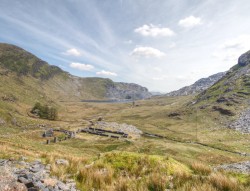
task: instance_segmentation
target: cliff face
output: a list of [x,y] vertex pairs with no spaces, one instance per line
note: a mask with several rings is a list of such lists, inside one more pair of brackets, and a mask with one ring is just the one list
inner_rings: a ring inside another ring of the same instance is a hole
[[144,99],[148,98],[152,96],[148,91],[148,89],[139,85],[132,83],[126,83],[118,82],[113,85],[114,86],[109,86],[107,90],[107,96],[112,99],[118,99],[116,98],[123,99]]
[[210,87],[216,82],[220,79],[225,75],[225,72],[221,72],[210,76],[206,78],[203,78],[197,81],[193,84],[189,86],[184,87],[180,89],[166,94],[166,96],[183,96],[190,95],[202,92],[203,91]]

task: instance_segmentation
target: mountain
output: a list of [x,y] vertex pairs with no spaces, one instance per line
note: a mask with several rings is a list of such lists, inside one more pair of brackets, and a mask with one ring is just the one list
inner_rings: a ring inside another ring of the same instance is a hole
[[[196,98],[195,105],[199,106],[200,109],[204,109],[208,111],[215,111],[226,117],[225,121],[228,127],[239,130],[245,133],[250,133],[250,114],[249,116],[250,107],[250,50],[239,57],[238,64],[234,66],[217,82],[212,86],[198,95]],[[211,112],[210,115],[214,115]]]
[[[113,82],[112,80],[105,78],[83,78],[74,76],[56,66],[49,65],[48,63],[38,58],[34,55],[16,46],[8,44],[0,43],[0,77],[2,82],[0,88],[2,96],[8,95],[9,96],[15,97],[15,94],[20,97],[19,93],[23,90],[29,95],[38,99],[41,97],[45,97],[62,101],[77,101],[85,99],[124,99],[128,98],[135,99],[144,99],[150,97],[151,95],[146,88],[136,84]],[[13,87],[16,87],[15,91],[13,91]],[[18,89],[21,91],[17,93]]]
[[193,84],[189,86],[186,86],[178,90],[174,91],[171,92],[166,94],[166,96],[183,96],[190,95],[194,94],[199,93],[208,88],[211,86],[225,75],[225,72],[221,72],[210,76],[206,78],[203,78],[197,81]]

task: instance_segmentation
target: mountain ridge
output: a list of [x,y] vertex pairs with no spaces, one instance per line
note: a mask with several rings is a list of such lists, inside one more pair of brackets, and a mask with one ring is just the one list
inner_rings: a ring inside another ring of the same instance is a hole
[[[72,75],[69,73],[56,66],[51,65],[32,54],[21,48],[17,46],[4,43],[0,43],[0,73],[2,77],[6,76],[10,72],[18,74],[17,75],[20,80],[26,77],[29,77],[38,82],[37,86],[42,86],[42,88],[48,96],[57,99],[62,100],[66,100],[73,101],[71,100],[94,99],[124,99],[128,98],[133,99],[143,99],[151,97],[151,95],[148,91],[148,89],[139,85],[131,83],[113,82],[111,79],[94,77],[83,78]],[[46,91],[47,88],[50,91]]]
[[206,78],[202,78],[198,80],[194,83],[192,85],[183,87],[178,90],[173,91],[166,94],[164,95],[167,96],[181,96],[192,95],[198,93],[199,93],[213,85],[216,82],[225,75],[225,72],[219,72],[221,73],[214,74]]

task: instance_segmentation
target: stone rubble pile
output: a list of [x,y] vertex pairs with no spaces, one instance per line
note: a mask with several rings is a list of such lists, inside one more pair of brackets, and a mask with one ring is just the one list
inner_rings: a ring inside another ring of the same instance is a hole
[[237,163],[227,164],[221,165],[216,168],[218,171],[218,169],[222,169],[224,170],[237,172],[239,173],[250,174],[250,161],[246,161],[244,162]]
[[[40,160],[35,161],[30,163],[24,160],[18,161],[14,161],[10,160],[0,159],[0,190],[3,191],[77,191],[75,181],[71,179],[66,180],[66,184],[55,177],[50,177],[50,164],[46,165],[42,164]],[[58,165],[67,165],[69,162],[63,159],[59,159],[56,163]]]
[[115,122],[107,122],[99,121],[95,124],[95,128],[105,129],[107,130],[118,131],[126,133],[130,135],[139,136],[142,134],[143,134],[143,132],[135,127],[136,126],[125,124],[126,123],[120,124],[119,124]]
[[239,119],[238,119],[228,126],[231,128],[239,131],[240,131],[244,133],[250,133],[250,109],[249,109],[245,111],[240,115]]

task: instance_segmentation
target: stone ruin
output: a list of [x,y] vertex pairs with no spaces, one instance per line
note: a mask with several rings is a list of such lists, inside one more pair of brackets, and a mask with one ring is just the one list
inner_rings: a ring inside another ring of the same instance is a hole
[[45,131],[42,136],[45,137],[53,137],[54,135],[54,130],[52,129],[48,129],[50,130]]

